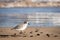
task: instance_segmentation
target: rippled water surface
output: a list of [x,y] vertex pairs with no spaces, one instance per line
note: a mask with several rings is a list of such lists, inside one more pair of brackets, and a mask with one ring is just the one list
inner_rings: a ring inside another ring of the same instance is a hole
[[[23,14],[21,13],[25,14],[29,14],[39,12],[45,13],[44,12],[50,13],[51,12],[55,14],[56,13],[60,13],[60,7],[44,7],[46,8],[40,7],[42,8],[0,8],[0,25],[1,27],[6,26],[4,27],[11,26],[15,26],[24,20],[22,19],[18,19],[15,17],[13,17],[14,19],[11,18],[11,16],[6,16],[9,14],[15,14],[13,13],[18,14]],[[52,25],[52,23],[49,24],[49,22],[44,24],[39,24],[31,23],[30,21],[30,26],[32,26],[36,25],[34,26],[39,25],[37,26],[44,25],[45,26]],[[1,15],[2,15],[2,16],[1,17]]]

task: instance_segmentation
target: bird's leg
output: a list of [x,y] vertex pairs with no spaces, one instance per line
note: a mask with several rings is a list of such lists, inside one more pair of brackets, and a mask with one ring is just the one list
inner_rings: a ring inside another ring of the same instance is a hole
[[23,31],[20,31],[19,34],[23,34]]
[[19,34],[25,34],[25,32],[24,31],[20,31]]

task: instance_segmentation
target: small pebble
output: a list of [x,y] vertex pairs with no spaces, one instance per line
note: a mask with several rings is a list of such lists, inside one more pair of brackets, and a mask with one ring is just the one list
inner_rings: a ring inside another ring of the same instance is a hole
[[30,33],[32,34],[32,30]]
[[46,34],[47,37],[50,37],[50,34]]
[[37,36],[40,36],[40,34],[37,34]]
[[30,35],[30,37],[33,37],[33,35]]
[[9,35],[0,35],[0,37],[9,37]]
[[58,35],[54,35],[54,37],[58,37]]
[[25,36],[27,35],[23,36],[23,37],[27,37]]
[[20,34],[24,33],[22,32],[18,33]]
[[38,30],[37,28],[35,32],[38,32]]
[[44,32],[39,32],[42,34]]
[[16,33],[13,34],[16,35]]

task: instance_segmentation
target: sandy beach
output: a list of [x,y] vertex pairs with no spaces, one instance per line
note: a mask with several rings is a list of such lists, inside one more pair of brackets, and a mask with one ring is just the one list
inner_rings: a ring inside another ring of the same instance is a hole
[[24,31],[23,33],[19,33],[19,32],[15,30],[11,30],[11,28],[0,28],[0,40],[60,40],[60,27],[49,27],[51,28],[46,27],[40,28],[42,27],[29,27],[25,30]]

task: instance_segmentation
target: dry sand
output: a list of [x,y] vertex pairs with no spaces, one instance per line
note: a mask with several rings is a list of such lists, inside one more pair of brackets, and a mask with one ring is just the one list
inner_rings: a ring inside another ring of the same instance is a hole
[[58,27],[54,27],[46,28],[48,27],[44,28],[40,28],[34,27],[31,27],[27,28],[25,31],[24,29],[24,33],[19,33],[19,32],[15,30],[11,30],[11,28],[0,28],[0,40],[60,40],[60,28]]

